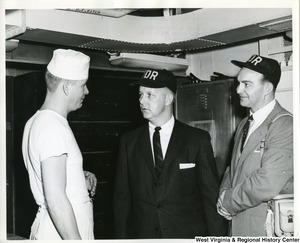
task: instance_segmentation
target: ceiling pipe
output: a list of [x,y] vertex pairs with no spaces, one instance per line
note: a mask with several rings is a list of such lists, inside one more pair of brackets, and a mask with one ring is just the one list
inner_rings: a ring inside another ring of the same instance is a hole
[[90,14],[103,16],[110,17],[119,18],[124,16],[132,12],[136,11],[136,9],[59,9],[61,10],[77,12],[85,14]]

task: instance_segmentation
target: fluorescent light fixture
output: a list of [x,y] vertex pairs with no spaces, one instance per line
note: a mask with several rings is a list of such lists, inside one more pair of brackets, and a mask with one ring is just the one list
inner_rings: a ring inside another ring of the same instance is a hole
[[174,71],[185,70],[188,68],[188,63],[186,59],[180,58],[163,56],[151,54],[145,54],[125,53],[121,53],[120,55],[116,56],[111,56],[109,60],[112,65],[127,67],[134,68],[144,68],[161,69],[165,69],[170,71]]

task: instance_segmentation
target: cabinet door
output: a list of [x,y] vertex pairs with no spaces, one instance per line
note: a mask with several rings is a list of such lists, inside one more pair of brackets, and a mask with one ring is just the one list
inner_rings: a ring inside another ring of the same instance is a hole
[[223,81],[216,81],[199,84],[189,85],[183,86],[178,89],[176,107],[176,115],[179,120],[185,123],[198,128],[203,129],[209,132],[211,137],[211,143],[213,148],[219,174],[221,178],[225,171],[226,167],[230,162],[231,153],[234,133],[237,126],[242,117],[245,116],[245,110],[239,106],[238,98],[235,91],[234,80],[225,80]]
[[95,74],[90,76],[87,86],[89,90],[89,94],[85,99],[82,108],[72,113],[71,112],[68,121],[83,155],[83,166],[85,170],[93,172],[97,178],[97,186],[96,193],[93,199],[94,205],[94,231],[95,239],[110,239],[114,238],[113,231],[113,188],[115,167],[120,138],[123,133],[133,129],[145,121],[140,112],[138,97],[139,99],[138,88],[130,86],[131,83],[141,76],[128,74],[103,72],[100,74]]
[[14,203],[14,175],[13,171],[14,169],[12,161],[13,161],[13,151],[12,147],[13,141],[12,118],[13,120],[12,107],[13,106],[12,97],[13,77],[6,77],[6,162],[7,160],[6,169],[6,190],[7,194],[6,201],[7,209],[6,207],[7,217],[7,232],[14,233],[15,228],[14,225],[14,213],[15,213],[13,205]]
[[36,111],[41,105],[41,101],[40,97],[44,95],[45,90],[45,86],[42,73],[38,72],[34,72],[14,77],[7,77],[6,82],[6,93],[7,97],[6,102],[6,114],[7,132],[6,147],[8,156],[7,157],[7,226],[8,233],[12,233],[23,237],[28,238],[30,233],[30,229],[37,211],[37,207],[30,189],[28,175],[23,161],[22,152],[22,140],[23,130],[26,122]]

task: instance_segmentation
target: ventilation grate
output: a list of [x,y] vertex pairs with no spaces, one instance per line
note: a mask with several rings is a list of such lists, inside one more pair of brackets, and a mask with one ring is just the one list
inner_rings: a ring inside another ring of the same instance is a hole
[[208,94],[206,93],[199,93],[197,97],[197,99],[198,107],[200,111],[203,110],[207,110],[208,108]]

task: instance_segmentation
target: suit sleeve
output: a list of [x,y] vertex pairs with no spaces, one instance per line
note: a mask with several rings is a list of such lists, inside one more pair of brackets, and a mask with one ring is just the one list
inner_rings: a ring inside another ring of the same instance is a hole
[[293,130],[292,117],[280,117],[276,122],[273,122],[266,137],[265,147],[263,155],[261,159],[261,167],[255,171],[244,181],[232,188],[226,191],[223,203],[223,205],[233,216],[249,208],[254,207],[273,198],[273,197],[277,196],[287,183],[293,179]]
[[223,179],[221,184],[219,192],[221,193],[224,190],[228,190],[230,187],[230,166],[228,166],[225,171],[224,176],[223,174]]
[[[226,169],[224,174],[223,177],[219,192],[221,193],[223,190],[227,190],[230,189],[231,186],[230,175],[231,166],[228,166]],[[244,125],[244,121],[242,121],[239,125],[236,132],[234,139],[235,143],[236,143],[237,138],[236,138],[238,133],[239,135],[240,131]]]
[[128,171],[127,162],[128,164],[127,158],[128,160],[127,153],[125,147],[125,140],[122,136],[120,143],[119,154],[116,169],[115,179],[114,192],[114,231],[116,239],[124,239],[129,238],[128,231],[128,226],[129,218],[131,207],[131,198],[129,188]]
[[205,219],[207,227],[207,236],[227,236],[227,221],[217,213],[216,205],[218,197],[220,182],[216,165],[210,141],[210,137],[207,132],[198,156],[198,175],[199,185],[201,192],[203,200],[203,214],[205,215]]

